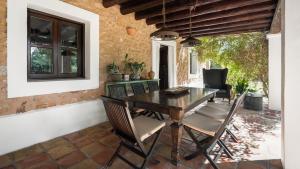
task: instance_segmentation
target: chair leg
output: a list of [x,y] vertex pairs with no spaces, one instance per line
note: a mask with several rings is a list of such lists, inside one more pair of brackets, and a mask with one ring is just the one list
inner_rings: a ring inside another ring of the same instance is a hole
[[119,152],[120,148],[121,148],[122,144],[120,144],[115,152],[111,158],[106,164],[104,167],[106,169],[112,165],[112,163],[116,157]]
[[225,153],[229,158],[234,159],[233,156],[233,154],[232,153],[224,143],[222,140],[218,140],[218,142],[217,142],[220,147],[223,147]]
[[235,142],[237,143],[238,142],[238,138],[228,129],[226,128],[225,130],[227,134],[231,135],[230,136],[234,141]]
[[150,148],[144,161],[141,167],[141,169],[144,169],[147,163],[151,157],[154,149],[157,144],[160,137],[162,133],[162,129],[159,131],[158,132]]
[[239,131],[239,128],[234,124],[232,124],[233,128],[238,131]]
[[159,112],[157,112],[160,117],[161,120],[165,120],[165,119],[161,113]]
[[204,155],[208,160],[210,164],[211,164],[214,169],[219,169],[219,168],[214,161],[214,159],[213,161],[207,152],[205,152]]

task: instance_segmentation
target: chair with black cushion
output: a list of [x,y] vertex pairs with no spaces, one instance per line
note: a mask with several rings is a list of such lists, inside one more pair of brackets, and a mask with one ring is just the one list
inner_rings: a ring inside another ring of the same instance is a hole
[[[119,158],[134,168],[139,168],[143,169],[146,165],[149,160],[161,134],[163,129],[166,124],[164,122],[144,116],[140,116],[134,119],[133,120],[131,116],[128,107],[128,103],[121,100],[110,98],[111,97],[102,96],[103,103],[106,111],[107,116],[113,128],[113,132],[122,140],[120,144],[111,158],[107,164],[106,163],[105,169],[112,165],[113,161],[117,156]],[[141,165],[137,166],[134,162],[130,161],[124,157],[120,151],[122,147],[126,148],[144,159]],[[145,148],[145,140],[151,136],[155,136],[153,141],[149,148]]]
[[219,89],[220,90],[216,93],[216,97],[219,98],[227,98],[229,101],[230,104],[231,94],[232,85],[226,84],[227,75],[228,73],[228,69],[226,68],[224,69],[203,69],[203,75],[204,87],[207,88]]
[[[145,92],[144,84],[142,83],[131,83],[132,90],[135,96],[136,95],[144,94]],[[149,116],[147,117],[153,116],[157,119],[160,120],[164,120],[164,118],[162,114],[158,112],[149,111],[144,114],[145,115]]]
[[149,89],[149,93],[150,92],[158,91],[159,90],[159,86],[158,81],[148,81],[147,84]]
[[[192,153],[192,154],[185,157],[186,160],[191,160],[199,155],[203,154],[213,167],[215,169],[220,169],[215,162],[220,156],[223,151],[229,156],[231,156],[227,148],[221,140],[221,137],[224,133],[232,118],[237,111],[243,100],[246,94],[242,94],[239,98],[235,100],[228,114],[223,122],[213,119],[209,117],[200,115],[196,113],[188,117],[183,120],[184,129],[196,144],[197,148],[196,152]],[[220,146],[220,150],[217,156],[213,160],[210,156],[211,151],[213,150],[216,144]],[[196,137],[195,133],[200,133]]]

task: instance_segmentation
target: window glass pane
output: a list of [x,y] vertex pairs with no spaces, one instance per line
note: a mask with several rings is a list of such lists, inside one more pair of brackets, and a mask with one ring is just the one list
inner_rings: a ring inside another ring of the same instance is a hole
[[36,74],[42,74],[53,73],[53,59],[52,50],[51,48],[47,48],[31,47],[31,73]]
[[32,16],[31,15],[30,24],[30,40],[31,44],[44,45],[51,45],[52,43],[52,27],[53,25],[51,21],[46,20]]
[[190,53],[190,74],[197,74],[198,64],[197,55],[193,53]]
[[61,48],[61,72],[59,73],[77,73],[78,69],[78,55],[77,50],[67,48],[63,48],[62,50]]
[[61,30],[61,45],[65,47],[68,47],[77,48],[78,38],[78,32],[77,28],[69,25],[62,25]]

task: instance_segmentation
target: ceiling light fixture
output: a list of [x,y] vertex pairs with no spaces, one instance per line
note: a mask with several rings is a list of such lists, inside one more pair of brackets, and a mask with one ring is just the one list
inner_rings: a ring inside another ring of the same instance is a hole
[[167,28],[165,22],[166,22],[165,5],[165,0],[163,0],[163,6],[162,10],[163,18],[163,27],[160,29],[152,33],[151,33],[150,37],[154,40],[165,41],[171,41],[176,40],[179,36],[179,34],[178,33]]
[[192,10],[194,10],[195,9],[197,4],[197,0],[196,1],[195,6],[190,8],[190,13],[189,28],[189,36],[184,40],[179,43],[184,47],[193,47],[197,46],[201,44],[200,40],[193,37],[192,34],[191,30],[192,26]]

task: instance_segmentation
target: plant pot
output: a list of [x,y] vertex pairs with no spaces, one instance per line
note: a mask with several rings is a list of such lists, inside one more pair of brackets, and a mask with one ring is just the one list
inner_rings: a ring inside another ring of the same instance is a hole
[[122,74],[118,73],[112,73],[114,74],[110,74],[111,80],[114,81],[122,81]]
[[130,77],[131,80],[140,80],[141,77],[140,74],[131,74]]
[[148,75],[149,79],[153,80],[155,76],[155,72],[151,70],[152,71],[148,72]]
[[123,80],[125,81],[129,81],[130,79],[130,75],[126,74],[123,75]]

